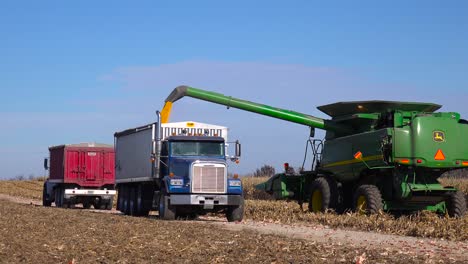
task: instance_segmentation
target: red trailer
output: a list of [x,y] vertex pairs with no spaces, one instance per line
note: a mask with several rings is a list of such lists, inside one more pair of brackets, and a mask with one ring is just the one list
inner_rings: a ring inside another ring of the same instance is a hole
[[49,169],[49,177],[44,184],[43,195],[43,206],[50,206],[54,202],[57,207],[73,207],[77,204],[82,203],[84,208],[90,208],[91,204],[95,209],[112,209],[113,198],[116,193],[114,186],[115,182],[114,149],[111,145],[91,143],[74,144],[54,146],[49,148],[50,158],[50,168],[48,164],[48,159],[43,160],[45,169]]

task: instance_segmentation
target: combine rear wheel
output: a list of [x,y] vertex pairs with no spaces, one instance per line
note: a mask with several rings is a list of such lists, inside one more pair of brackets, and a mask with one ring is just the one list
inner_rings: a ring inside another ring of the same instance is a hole
[[459,218],[463,217],[466,213],[467,209],[466,200],[463,193],[459,191],[451,192],[446,202],[447,204],[447,212],[450,217],[454,217]]
[[311,191],[309,201],[309,211],[316,213],[319,212],[325,212],[329,209],[336,209],[338,202],[338,191],[336,183],[332,179],[323,177],[320,177],[315,179],[312,183],[311,187]]
[[382,210],[383,206],[381,194],[379,190],[376,186],[372,185],[360,185],[356,191],[354,197],[354,208],[355,212],[362,214],[375,214]]

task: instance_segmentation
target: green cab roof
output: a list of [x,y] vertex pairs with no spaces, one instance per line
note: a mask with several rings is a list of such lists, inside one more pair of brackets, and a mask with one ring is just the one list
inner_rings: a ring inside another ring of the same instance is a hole
[[375,100],[371,101],[362,101],[340,102],[335,103],[316,107],[321,111],[326,114],[332,117],[336,117],[355,114],[358,113],[381,113],[394,110],[408,111],[427,112],[433,112],[441,108],[443,106],[436,104],[432,103],[410,102],[386,101]]

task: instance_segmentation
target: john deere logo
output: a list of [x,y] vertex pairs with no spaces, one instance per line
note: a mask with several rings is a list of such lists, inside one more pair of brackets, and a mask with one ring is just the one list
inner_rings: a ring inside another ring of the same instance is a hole
[[434,141],[439,142],[444,142],[445,140],[445,133],[441,131],[434,131],[433,133],[433,137]]

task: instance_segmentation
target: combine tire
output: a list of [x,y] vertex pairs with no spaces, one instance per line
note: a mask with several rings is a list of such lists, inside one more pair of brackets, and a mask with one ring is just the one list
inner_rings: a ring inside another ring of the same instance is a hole
[[243,220],[244,212],[244,200],[242,197],[240,204],[241,205],[231,207],[229,208],[228,209],[226,213],[226,217],[229,223],[230,222],[240,222]]
[[372,185],[362,185],[357,188],[354,197],[354,211],[363,214],[375,214],[382,210],[383,206],[381,194],[379,190],[376,186]]
[[166,193],[165,189],[164,189],[160,191],[159,204],[159,218],[163,220],[173,220],[176,218],[176,214],[175,209],[170,205],[168,196]]
[[43,194],[42,198],[43,200],[42,199],[43,206],[50,207],[52,203],[48,198],[47,189],[45,183],[43,189]]
[[463,193],[459,191],[455,191],[457,192],[453,192],[448,196],[447,203],[447,212],[450,217],[460,218],[464,216],[466,214],[467,208],[466,200]]
[[336,209],[338,204],[338,189],[336,183],[332,179],[324,177],[319,177],[312,182],[308,208],[310,212],[318,213],[319,212],[325,212],[329,209]]

